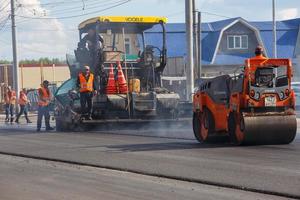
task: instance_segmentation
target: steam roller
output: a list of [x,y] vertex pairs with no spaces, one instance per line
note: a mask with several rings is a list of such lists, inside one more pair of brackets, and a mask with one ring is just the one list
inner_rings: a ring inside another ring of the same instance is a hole
[[193,97],[193,128],[196,139],[200,142],[207,142],[218,136],[229,136],[231,142],[240,145],[260,145],[283,144],[289,144],[294,140],[297,130],[297,124],[295,112],[295,96],[294,92],[291,88],[292,68],[290,59],[271,59],[258,55],[245,61],[245,65],[241,74],[234,76],[224,75],[203,81],[196,92]]

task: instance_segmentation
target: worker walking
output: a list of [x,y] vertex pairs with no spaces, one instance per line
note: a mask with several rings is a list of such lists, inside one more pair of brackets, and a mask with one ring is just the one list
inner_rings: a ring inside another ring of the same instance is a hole
[[38,110],[37,129],[38,133],[41,129],[42,119],[44,115],[45,121],[46,131],[54,130],[55,129],[50,126],[50,122],[49,105],[50,101],[52,96],[50,91],[48,87],[49,86],[49,82],[46,80],[42,82],[41,88],[38,89],[38,100],[39,98],[38,105]]
[[[5,101],[5,111],[6,115],[5,122],[9,122],[9,120],[12,124],[13,123],[14,117],[14,107],[16,103],[16,92],[14,90],[13,91],[9,85],[6,89],[5,96],[4,95]],[[10,114],[10,119],[9,117]]]
[[24,90],[20,91],[19,96],[18,103],[20,107],[20,111],[17,116],[15,122],[18,123],[19,123],[19,119],[22,114],[24,113],[25,118],[28,124],[29,123],[33,123],[29,120],[28,115],[28,107],[29,103],[30,103],[26,93],[27,93],[26,89],[22,89]]
[[[97,91],[95,87],[95,83],[94,74],[90,72],[90,67],[88,66],[84,66],[84,68],[83,72],[79,73],[77,81],[77,87],[79,88],[80,96],[81,110],[81,114],[83,117],[84,115],[87,120],[91,120],[92,110],[92,101],[93,95],[97,95]],[[87,108],[86,110],[86,106],[87,104]]]

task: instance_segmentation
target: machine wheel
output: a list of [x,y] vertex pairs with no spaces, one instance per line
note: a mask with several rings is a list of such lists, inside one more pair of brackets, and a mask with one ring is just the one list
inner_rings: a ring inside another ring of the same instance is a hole
[[240,145],[244,140],[245,135],[244,133],[245,127],[244,120],[242,115],[239,115],[235,113],[230,113],[228,120],[228,124],[230,140],[233,144]]
[[196,138],[199,142],[207,142],[209,139],[209,135],[213,132],[213,128],[214,126],[212,116],[209,110],[205,108],[203,112],[201,113],[194,113],[193,118],[193,126],[194,134]]
[[201,135],[201,119],[200,121],[201,117],[200,118],[201,114],[202,113],[195,113],[194,111],[193,118],[193,130],[195,137],[199,142],[203,142],[203,141],[200,135]]
[[56,131],[65,131],[64,128],[65,130],[65,125],[64,125],[62,120],[57,119],[55,120],[56,126]]
[[71,124],[66,122],[62,120],[56,119],[56,131],[64,132],[69,131],[71,131],[73,127]]

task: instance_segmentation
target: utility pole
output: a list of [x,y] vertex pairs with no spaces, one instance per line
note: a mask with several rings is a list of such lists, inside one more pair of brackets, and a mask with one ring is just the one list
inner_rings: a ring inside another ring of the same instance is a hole
[[15,16],[15,4],[14,0],[11,0],[11,15],[12,35],[12,39],[13,57],[13,87],[16,92],[17,98],[18,98],[19,91],[18,84],[18,67],[17,54],[16,37],[16,33]]
[[[194,53],[193,51],[194,68],[196,69],[194,69],[197,73],[198,76],[198,68],[199,70],[198,65],[199,65],[198,62],[198,35],[197,37],[198,32],[197,28],[197,24],[198,16],[197,18],[198,11],[196,9],[196,5],[195,0],[192,0],[193,12],[193,45],[194,49],[193,47]],[[200,77],[195,76],[198,78]]]
[[186,62],[187,60],[186,67],[186,75],[187,97],[187,101],[191,102],[192,100],[192,95],[194,87],[194,74],[193,49],[193,18],[192,11],[193,9],[192,0],[185,0],[185,9],[186,14],[185,18],[186,26],[186,43],[187,45],[186,50],[187,54],[186,55],[187,57]]
[[202,47],[201,36],[202,38],[201,34],[202,30],[201,25],[202,21],[201,16],[201,12],[199,12],[197,13],[198,21],[197,19],[198,23],[198,31],[197,29],[198,35],[197,45],[198,47],[198,60],[197,58],[198,62],[198,78],[200,79],[202,75]]
[[276,9],[275,0],[272,0],[272,7],[273,23],[273,57],[276,58],[277,58],[277,33],[275,32],[277,32],[276,28],[277,30],[276,25]]

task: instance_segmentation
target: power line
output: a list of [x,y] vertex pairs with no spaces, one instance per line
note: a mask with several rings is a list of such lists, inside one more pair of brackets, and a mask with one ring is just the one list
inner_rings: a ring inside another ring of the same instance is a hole
[[5,6],[0,9],[0,12],[7,8],[10,4],[9,0],[8,2]]
[[[81,6],[77,6],[75,7],[67,8],[51,11],[51,14],[55,14],[56,15],[62,13],[68,13],[76,11],[82,11],[82,10]],[[94,7],[90,8],[90,6],[97,5],[102,2],[100,2],[98,1],[90,4],[86,4],[85,8],[85,12],[86,10],[90,10],[97,9],[99,7],[103,7],[109,5],[113,4],[112,3],[108,3],[108,2],[117,1],[115,0],[106,0],[105,3],[103,3],[97,7]],[[119,1],[115,2],[113,3],[118,3]]]
[[[36,14],[35,11],[35,9],[30,9],[26,7],[23,7],[21,3],[20,5],[19,3],[18,8],[22,8],[30,12],[34,15]],[[17,0],[15,1],[18,2]]]
[[[44,4],[42,3],[38,4],[40,3],[36,4],[22,4],[28,7],[32,7],[39,6],[43,7],[50,6],[62,6],[63,4],[67,4],[82,3],[82,0],[69,0],[67,1],[61,1],[57,2],[45,3]],[[98,0],[85,0],[85,2],[96,1]]]
[[31,17],[29,16],[15,15],[22,18],[33,19],[66,19],[79,17],[88,15],[97,13],[111,9],[125,4],[131,1],[132,0],[121,0],[123,1],[118,1],[120,2],[116,4],[102,9],[91,12],[86,13],[78,15],[67,16],[61,17]]
[[9,22],[10,16],[8,16],[5,20],[4,22],[3,20],[3,25],[0,26],[0,31],[2,31],[7,24],[8,20]]
[[210,12],[203,11],[199,11],[204,14],[216,16],[226,18],[230,19],[228,18],[233,18],[228,16],[227,16],[214,13]]
[[51,31],[62,31],[60,30],[65,31],[78,31],[78,29],[31,29],[19,28],[21,27],[17,28],[20,30],[27,31],[42,31],[40,32],[46,31],[44,32]]
[[1,2],[0,0],[0,5],[2,5],[8,0],[2,0]]
[[[222,15],[215,13],[204,11],[199,11],[204,14],[216,16],[224,18],[232,18],[234,17],[230,17],[228,16]],[[183,10],[181,11],[175,12],[168,15],[166,16],[168,17],[177,16],[182,14],[186,12]]]

